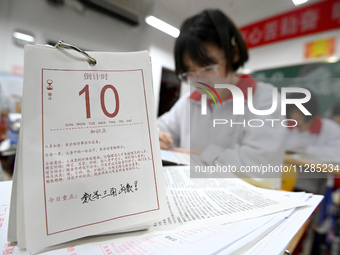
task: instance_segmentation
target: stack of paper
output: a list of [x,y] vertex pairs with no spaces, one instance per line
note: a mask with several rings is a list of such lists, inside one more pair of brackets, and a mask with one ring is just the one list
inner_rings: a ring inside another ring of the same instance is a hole
[[[168,212],[162,221],[156,222],[153,227],[148,230],[121,234],[100,236],[82,239],[65,244],[49,248],[48,254],[174,254],[279,254],[285,249],[291,239],[321,201],[322,197],[304,193],[296,193],[263,189],[255,187],[238,179],[189,179],[189,167],[169,167],[164,169],[168,208]],[[3,225],[0,229],[1,247],[4,253],[10,250],[15,254],[26,254],[14,245],[6,242],[9,197],[0,204],[5,205]],[[7,194],[10,187],[7,182],[1,184],[1,194]]]

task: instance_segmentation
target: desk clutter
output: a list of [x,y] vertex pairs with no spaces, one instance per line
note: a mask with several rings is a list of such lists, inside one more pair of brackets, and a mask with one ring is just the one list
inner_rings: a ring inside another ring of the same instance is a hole
[[[222,254],[282,254],[293,237],[319,204],[323,197],[302,192],[290,192],[271,190],[255,187],[239,179],[190,179],[190,171],[188,166],[173,166],[163,168],[166,189],[167,205],[168,209],[162,220],[157,221],[147,230],[118,234],[94,236],[62,244],[41,250],[41,254],[75,254],[80,255],[105,253],[106,254],[128,253],[159,254],[212,254],[218,252]],[[20,249],[14,243],[7,242],[7,234],[10,200],[11,182],[1,182],[0,187],[1,198],[0,214],[2,225],[0,229],[0,247],[3,254],[30,254]]]

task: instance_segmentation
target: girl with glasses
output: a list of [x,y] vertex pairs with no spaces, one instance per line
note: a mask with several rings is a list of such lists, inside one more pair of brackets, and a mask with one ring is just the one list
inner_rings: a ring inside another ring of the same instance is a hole
[[[268,123],[260,127],[249,126],[251,119],[259,119],[263,122],[267,119],[281,120],[280,107],[273,113],[265,116],[253,115],[246,105],[244,115],[233,115],[233,100],[231,91],[224,88],[214,88],[215,84],[231,84],[237,87],[243,92],[245,100],[249,99],[248,88],[252,89],[253,106],[259,110],[265,110],[272,107],[272,85],[257,82],[248,75],[236,76],[234,72],[248,60],[248,52],[244,41],[239,31],[230,19],[222,11],[209,9],[185,20],[181,28],[181,32],[175,43],[175,57],[176,73],[181,80],[192,85],[193,90],[179,99],[170,111],[164,114],[158,119],[159,137],[161,149],[172,150],[197,154],[206,165],[229,165],[237,168],[266,165],[271,166],[277,166],[283,164],[284,154],[284,148],[283,143],[286,130],[281,126]],[[274,175],[279,178],[264,179],[269,176],[260,173],[246,173],[247,177],[263,179],[264,187],[280,187],[280,173]],[[212,120],[223,120],[224,125],[214,125]],[[202,109],[206,107],[206,114],[202,114]],[[201,100],[207,98],[207,104]]]

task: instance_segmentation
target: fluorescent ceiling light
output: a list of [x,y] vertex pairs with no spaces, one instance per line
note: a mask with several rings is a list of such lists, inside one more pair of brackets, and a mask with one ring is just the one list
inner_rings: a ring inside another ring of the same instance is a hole
[[178,37],[180,33],[179,29],[153,16],[147,16],[145,20],[148,25],[152,26],[157,29],[161,30],[162,32],[166,33],[175,38],[177,38]]
[[23,33],[22,32],[14,31],[13,33],[13,37],[19,40],[29,43],[33,43],[35,40],[34,36]]
[[309,0],[292,0],[292,2],[293,2],[295,6],[302,4],[308,1]]
[[329,57],[326,61],[329,63],[334,63],[338,61],[339,59],[340,58],[336,56],[333,56]]

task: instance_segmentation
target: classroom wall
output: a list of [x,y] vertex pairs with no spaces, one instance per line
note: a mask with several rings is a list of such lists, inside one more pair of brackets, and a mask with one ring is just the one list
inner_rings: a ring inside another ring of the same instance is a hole
[[304,59],[305,44],[308,42],[317,40],[322,39],[334,37],[335,39],[335,56],[340,57],[340,29],[332,30],[321,33],[300,37],[296,39],[288,40],[263,46],[253,48],[249,50],[250,56],[249,60],[245,66],[245,68],[252,70],[259,70],[300,64],[308,62],[312,62],[324,60],[325,59],[314,59],[308,60]]

